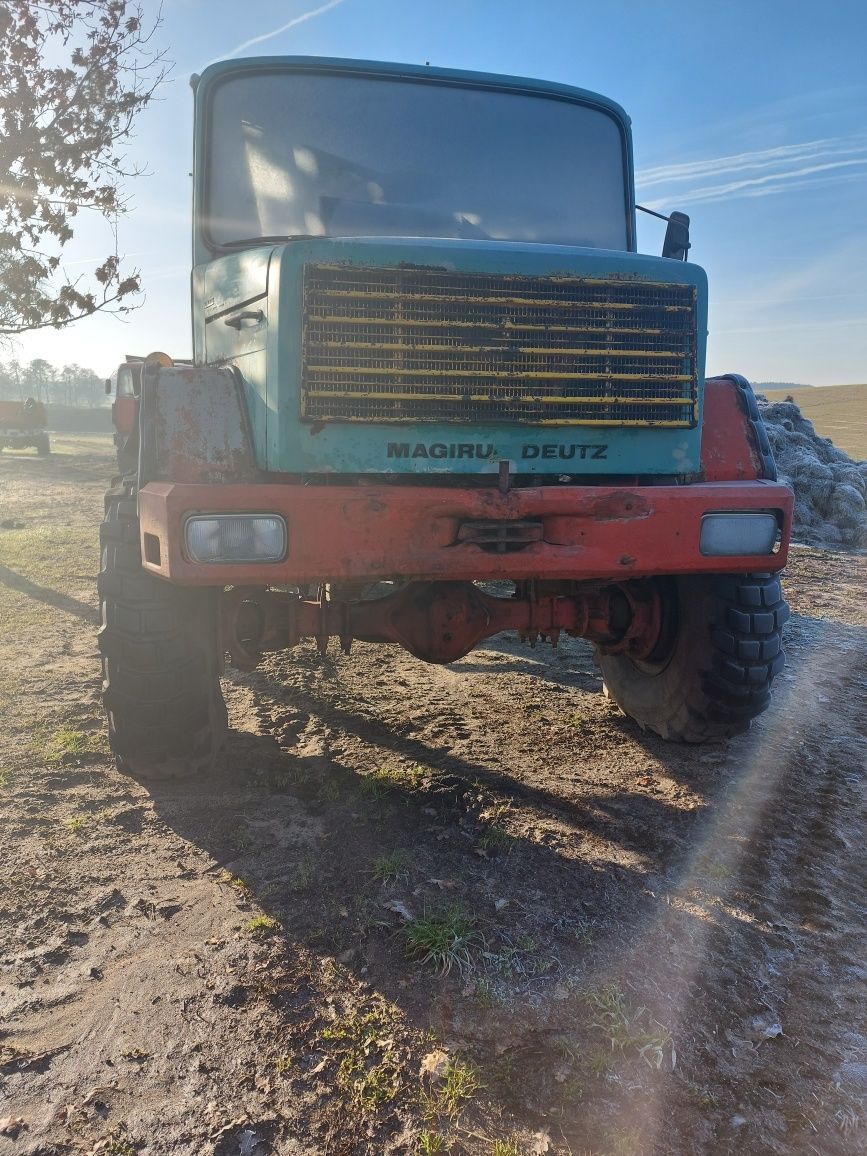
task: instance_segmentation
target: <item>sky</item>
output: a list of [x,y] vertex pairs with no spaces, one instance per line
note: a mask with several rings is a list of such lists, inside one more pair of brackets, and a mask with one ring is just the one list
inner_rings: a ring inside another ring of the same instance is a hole
[[[416,63],[542,78],[598,91],[620,102],[632,119],[638,202],[661,211],[681,210],[692,217],[692,259],[707,270],[710,286],[708,372],[742,372],[753,380],[821,384],[867,382],[867,6],[860,0],[655,0],[246,0],[164,0],[157,42],[175,66],[157,101],[141,115],[126,155],[149,171],[129,184],[130,210],[120,223],[120,250],[142,275],[145,302],[125,320],[93,316],[67,329],[23,336],[11,354],[24,361],[40,356],[58,365],[77,362],[108,376],[127,353],[145,354],[159,348],[176,357],[190,357],[189,273],[192,100],[187,78],[213,60],[241,56],[303,54]],[[70,276],[85,271],[107,253],[105,226],[81,218],[65,261]],[[639,251],[659,254],[664,226],[639,213]],[[141,0],[146,16],[157,17],[157,0]]]

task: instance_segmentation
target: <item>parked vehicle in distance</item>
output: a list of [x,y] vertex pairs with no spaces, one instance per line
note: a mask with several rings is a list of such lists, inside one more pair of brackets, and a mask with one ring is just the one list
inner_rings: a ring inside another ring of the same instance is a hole
[[0,452],[5,448],[16,449],[34,447],[39,455],[48,455],[50,451],[50,442],[46,427],[47,423],[45,406],[31,397],[22,402],[0,400]]

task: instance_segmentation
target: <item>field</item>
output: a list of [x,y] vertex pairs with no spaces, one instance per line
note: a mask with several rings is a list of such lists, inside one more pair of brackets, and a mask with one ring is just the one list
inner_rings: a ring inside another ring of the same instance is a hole
[[[848,385],[797,389],[790,393],[806,418],[813,422],[818,433],[833,440],[835,444],[856,460],[867,459],[867,385]],[[781,401],[791,395],[785,391],[767,391],[765,395],[772,401]]]
[[772,708],[748,734],[724,746],[679,749],[642,733],[605,700],[589,648],[579,641],[530,650],[504,634],[450,667],[430,667],[395,649],[357,644],[349,658],[303,646],[224,680],[232,731],[224,762],[213,781],[145,784],[120,776],[106,752],[96,642],[97,526],[112,462],[109,437],[62,436],[47,460],[24,451],[0,457],[0,613],[6,638],[0,661],[0,1154],[115,1156],[344,1156],[447,1153],[477,1156],[675,1156],[734,1153],[838,1156],[867,1151],[864,786],[867,763],[865,558],[797,547],[787,578],[789,661]]

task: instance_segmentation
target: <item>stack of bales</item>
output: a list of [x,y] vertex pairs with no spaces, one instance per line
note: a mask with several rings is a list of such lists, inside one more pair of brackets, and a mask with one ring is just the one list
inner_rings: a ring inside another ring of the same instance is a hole
[[803,417],[797,404],[791,401],[769,404],[760,394],[758,400],[781,480],[792,486],[795,496],[793,536],[796,540],[821,547],[867,547],[867,461],[856,462],[826,438],[817,435],[812,423]]

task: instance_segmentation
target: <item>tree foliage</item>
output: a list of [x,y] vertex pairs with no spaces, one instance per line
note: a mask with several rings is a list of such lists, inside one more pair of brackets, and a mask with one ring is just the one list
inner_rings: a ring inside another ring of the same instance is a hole
[[29,396],[44,403],[60,405],[97,407],[107,404],[104,388],[105,380],[90,368],[72,364],[66,364],[59,368],[42,358],[37,358],[24,365],[15,360],[0,364],[0,400],[5,399],[24,402]]
[[[149,47],[154,28],[145,28],[141,7],[127,0],[0,0],[0,337],[51,326],[57,328],[98,311],[126,312],[140,289],[138,271],[124,268],[116,248],[116,220],[124,210],[124,183],[133,173],[122,154],[137,115],[149,102],[165,74],[162,55]],[[73,237],[76,217],[85,210],[100,214],[115,231],[114,250],[101,259],[90,277],[69,278],[62,268],[63,249]]]

